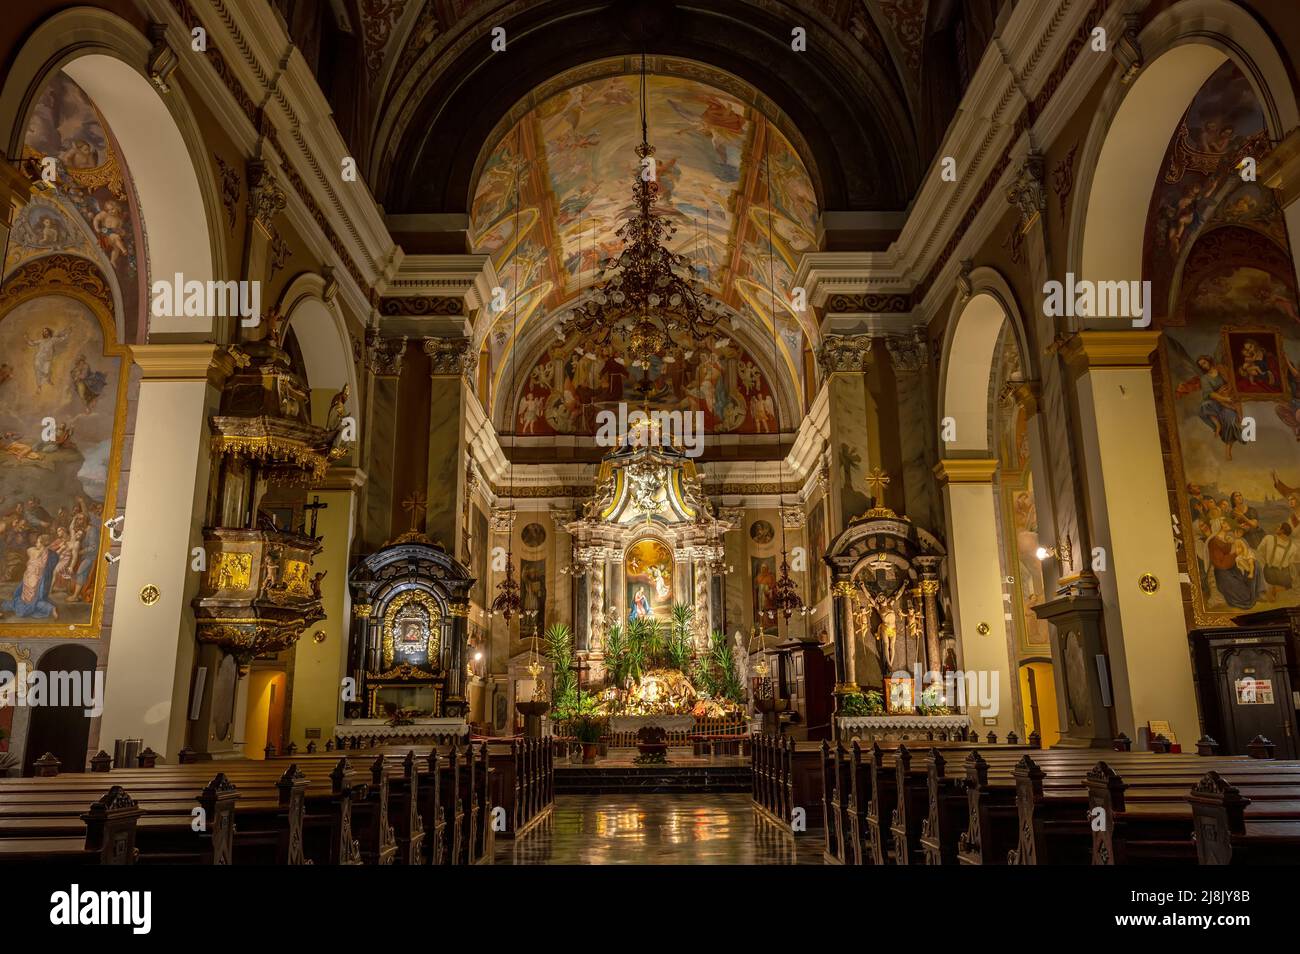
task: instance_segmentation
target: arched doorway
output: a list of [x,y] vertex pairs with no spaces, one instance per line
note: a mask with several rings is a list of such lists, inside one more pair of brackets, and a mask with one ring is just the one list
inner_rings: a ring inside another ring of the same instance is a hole
[[80,772],[86,770],[91,719],[87,712],[103,701],[97,694],[96,673],[98,661],[95,653],[87,647],[75,644],[58,646],[48,651],[41,657],[33,677],[44,682],[46,695],[43,704],[32,706],[23,762],[23,776],[31,776],[34,762],[49,752],[59,759],[62,772]]

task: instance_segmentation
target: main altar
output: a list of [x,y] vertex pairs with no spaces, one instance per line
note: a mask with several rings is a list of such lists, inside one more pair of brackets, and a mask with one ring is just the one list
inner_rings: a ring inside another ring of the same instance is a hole
[[[650,413],[600,462],[593,495],[586,500],[577,518],[563,525],[572,541],[571,575],[576,594],[573,671],[579,675],[565,701],[550,716],[562,724],[590,711],[605,720],[606,732],[620,744],[631,744],[640,729],[659,729],[681,742],[703,729],[742,734],[749,728],[741,665],[723,628],[724,535],[735,527],[732,521],[716,516],[704,494],[694,460],[665,440]],[[515,698],[520,702],[532,684],[516,679]],[[561,679],[564,672],[551,661],[550,679]]]
[[611,622],[650,618],[667,619],[674,603],[687,603],[694,608],[694,634],[701,648],[710,631],[722,625],[722,591],[720,571],[724,563],[723,536],[734,524],[714,516],[703,494],[694,461],[670,444],[664,446],[648,438],[640,444],[634,436],[602,460],[596,479],[595,492],[582,508],[581,518],[565,526],[573,541],[573,570],[587,611],[577,619],[577,642],[589,648],[592,661],[601,661],[603,636]]

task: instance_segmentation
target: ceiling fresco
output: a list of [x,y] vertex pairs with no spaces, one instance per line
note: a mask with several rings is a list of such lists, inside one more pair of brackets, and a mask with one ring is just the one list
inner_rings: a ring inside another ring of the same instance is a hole
[[[512,327],[525,340],[530,327],[561,319],[569,305],[597,282],[600,262],[622,248],[614,232],[634,210],[630,191],[639,166],[634,150],[640,139],[637,75],[603,78],[573,86],[539,103],[508,130],[483,162],[471,210],[472,249],[491,254],[508,301],[488,341],[495,383],[507,378]],[[749,339],[771,342],[774,289],[780,361],[792,381],[801,380],[802,320],[812,317],[792,311],[787,299],[800,254],[816,247],[817,200],[809,175],[789,141],[752,106],[716,88],[681,76],[647,76],[649,138],[656,151],[660,209],[669,213],[678,231],[669,246],[692,259],[697,279],[745,319],[758,323]]]

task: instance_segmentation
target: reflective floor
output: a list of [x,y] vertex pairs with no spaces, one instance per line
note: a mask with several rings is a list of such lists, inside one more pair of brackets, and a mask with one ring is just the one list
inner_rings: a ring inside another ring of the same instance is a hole
[[558,795],[552,815],[518,840],[497,839],[496,864],[568,864],[591,865],[622,864],[665,865],[684,864],[820,864],[823,841],[820,831],[795,837],[764,819],[755,811],[749,794],[690,795],[657,794],[653,795]]

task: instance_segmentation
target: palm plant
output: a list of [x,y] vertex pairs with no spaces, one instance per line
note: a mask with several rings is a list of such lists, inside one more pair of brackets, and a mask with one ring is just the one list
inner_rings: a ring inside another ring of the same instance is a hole
[[665,653],[668,668],[688,672],[692,659],[692,649],[691,626],[694,616],[694,609],[688,604],[680,602],[673,604],[671,611],[671,621]]
[[552,696],[552,705],[556,710],[571,703],[571,699],[576,687],[576,674],[572,668],[574,659],[572,632],[566,624],[556,623],[547,628],[544,634],[546,653],[553,665]]
[[713,698],[729,700],[738,704],[743,703],[745,696],[745,690],[737,668],[733,652],[725,633],[719,630],[712,630],[707,650],[697,662],[695,669],[695,682]]
[[646,624],[644,619],[629,620],[625,630],[628,648],[627,655],[627,669],[625,677],[633,682],[639,682],[642,675],[646,670],[648,662],[646,652],[647,645]]
[[630,663],[630,650],[628,638],[622,625],[614,622],[607,629],[604,640],[604,664],[610,681],[614,686],[623,687],[628,676]]

